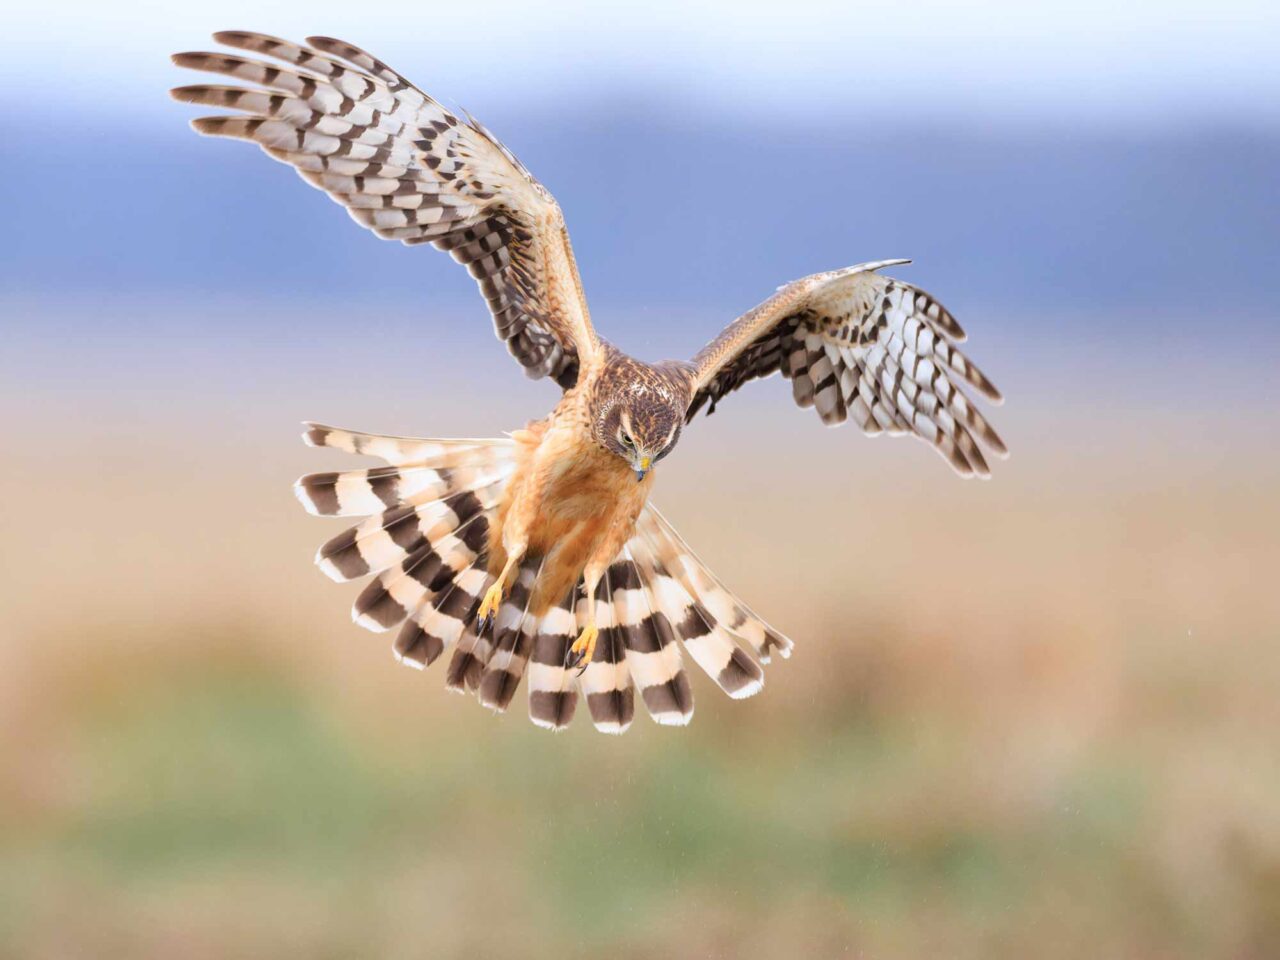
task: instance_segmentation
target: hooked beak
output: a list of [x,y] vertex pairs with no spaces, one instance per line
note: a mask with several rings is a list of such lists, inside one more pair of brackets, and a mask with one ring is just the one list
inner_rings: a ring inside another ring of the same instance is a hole
[[636,475],[637,482],[643,481],[650,469],[651,465],[651,458],[647,456],[643,456],[634,460],[632,465]]

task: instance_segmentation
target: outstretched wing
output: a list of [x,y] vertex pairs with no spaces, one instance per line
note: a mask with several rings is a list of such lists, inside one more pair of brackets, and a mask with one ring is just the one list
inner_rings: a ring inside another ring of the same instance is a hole
[[695,393],[685,418],[690,421],[704,405],[711,414],[719,400],[745,383],[778,372],[792,381],[795,402],[802,407],[815,406],[824,423],[834,425],[852,417],[867,434],[912,434],[932,444],[962,476],[989,476],[989,467],[975,437],[1000,456],[1007,455],[1006,446],[958,385],[963,382],[997,404],[1003,400],[997,388],[953,345],[966,339],[963,330],[947,310],[922,290],[875,273],[881,267],[910,262],[895,260],[869,263],[808,277],[780,287],[776,294],[732,323],[695,357]]
[[350,44],[324,37],[308,38],[309,48],[255,33],[228,31],[213,35],[222,44],[273,57],[292,66],[222,53],[180,53],[172,59],[179,66],[226,75],[257,86],[188,85],[171,91],[177,100],[242,110],[248,115],[199,118],[192,123],[199,133],[251,140],[344,206],[353,218],[382,237],[410,244],[428,243],[447,251],[475,277],[491,311],[497,333],[531,377],[550,376],[567,389],[576,382],[579,366],[593,358],[598,348],[562,215],[551,194],[478,121],[458,118],[378,60]]

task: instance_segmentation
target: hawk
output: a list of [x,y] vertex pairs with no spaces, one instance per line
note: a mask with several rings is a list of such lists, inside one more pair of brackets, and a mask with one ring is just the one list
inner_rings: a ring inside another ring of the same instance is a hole
[[249,140],[329,195],[378,237],[447,250],[478,282],[499,336],[529,377],[550,377],[564,392],[552,412],[501,439],[422,439],[375,435],[308,423],[306,443],[381,458],[387,466],[304,475],[294,487],[311,514],[368,518],[322,545],[315,561],[334,581],[373,577],[353,605],[354,621],[373,631],[397,630],[393,648],[400,661],[422,668],[452,651],[445,683],[498,711],[506,710],[527,672],[529,715],[538,726],[559,730],[570,724],[580,693],[598,730],[621,734],[634,719],[635,691],[657,723],[682,725],[692,717],[693,699],[681,648],[732,698],[747,698],[763,687],[761,664],[790,654],[793,643],[750,610],[704,565],[649,500],[655,465],[673,451],[684,426],[745,384],[778,373],[790,380],[796,405],[814,408],[826,425],[853,419],[867,434],[911,434],[931,444],[961,476],[990,475],[983,449],[1005,456],[1005,446],[963,388],[999,403],[998,389],[955,347],[965,335],[951,314],[927,293],[877,272],[904,259],[866,263],[795,280],[729,325],[690,361],[642,362],[609,345],[593,328],[562,213],[553,197],[497,138],[471,116],[458,117],[368,52],[333,38],[311,37],[304,46],[260,34],[234,31],[214,34],[219,43],[257,56],[200,52],[176,54],[176,65],[232,77],[248,86],[195,85],[172,90],[176,99],[240,112],[193,120],[198,133]]

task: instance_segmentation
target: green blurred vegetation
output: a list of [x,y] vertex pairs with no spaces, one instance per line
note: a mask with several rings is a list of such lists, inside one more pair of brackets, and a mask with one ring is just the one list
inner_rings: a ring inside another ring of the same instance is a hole
[[[600,735],[582,717],[557,736],[529,725],[521,692],[510,715],[496,717],[443,690],[439,665],[421,674],[393,663],[386,639],[357,630],[344,615],[352,596],[308,568],[316,543],[338,531],[296,513],[285,479],[322,465],[265,430],[250,452],[193,445],[185,420],[140,452],[104,438],[97,447],[34,431],[0,482],[0,500],[19,505],[0,544],[0,857],[0,958],[281,957],[764,958],[1266,960],[1280,939],[1280,595],[1258,581],[1280,565],[1279,462],[1192,462],[1158,438],[1136,448],[1130,423],[1087,475],[1029,443],[992,484],[959,484],[924,452],[881,446],[871,469],[865,443],[833,444],[815,429],[808,494],[789,503],[786,525],[766,522],[797,469],[787,458],[762,463],[729,495],[708,502],[703,483],[740,443],[728,420],[663,475],[661,506],[714,568],[758,610],[796,638],[796,656],[768,667],[765,692],[745,703],[728,700],[692,667],[697,711],[688,729],[659,728],[641,714],[623,738]],[[1043,428],[1026,413],[1024,438]]]
[[[181,942],[184,955],[459,956],[510,950],[521,956],[775,956],[795,948],[809,955],[927,956],[1266,956],[1280,925],[1280,861],[1231,864],[1231,924],[1170,872],[1151,842],[1151,758],[1103,743],[1034,797],[1009,798],[979,753],[992,745],[980,723],[920,701],[913,711],[858,698],[806,712],[722,701],[703,683],[700,713],[687,731],[659,730],[642,717],[624,739],[600,737],[585,724],[556,737],[535,729],[517,715],[496,721],[452,699],[413,711],[413,722],[334,705],[325,691],[239,635],[213,633],[203,654],[161,655],[135,670],[104,672],[100,655],[62,678],[68,699],[59,722],[59,795],[37,805],[8,790],[0,867],[0,929],[11,956],[158,956]],[[419,688],[422,698],[447,699],[434,682]]]

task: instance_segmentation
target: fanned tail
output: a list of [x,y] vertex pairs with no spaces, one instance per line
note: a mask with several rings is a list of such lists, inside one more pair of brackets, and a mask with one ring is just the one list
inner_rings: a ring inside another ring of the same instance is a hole
[[[527,672],[529,718],[538,726],[558,731],[568,726],[582,697],[596,729],[620,735],[634,720],[636,693],[652,718],[661,725],[685,725],[693,715],[693,695],[680,647],[732,698],[749,697],[763,688],[762,664],[775,652],[788,657],[793,644],[751,611],[713,575],[656,509],[647,505],[638,519],[634,535],[607,570],[590,602],[580,581],[557,603],[542,612],[530,606],[542,569],[542,558],[525,557],[490,627],[477,633],[477,609],[492,579],[487,569],[490,527],[516,465],[516,444],[508,439],[443,440],[372,435],[309,423],[304,438],[308,444],[382,458],[389,466],[308,475],[296,482],[295,493],[310,513],[328,516],[369,516],[323,544],[315,563],[337,582],[372,577],[352,606],[354,622],[377,633],[399,628],[393,646],[398,660],[422,669],[453,649],[445,680],[449,690],[475,693],[480,703],[498,712],[507,710]],[[566,654],[593,611],[600,633],[593,658],[582,672],[564,667]]]

